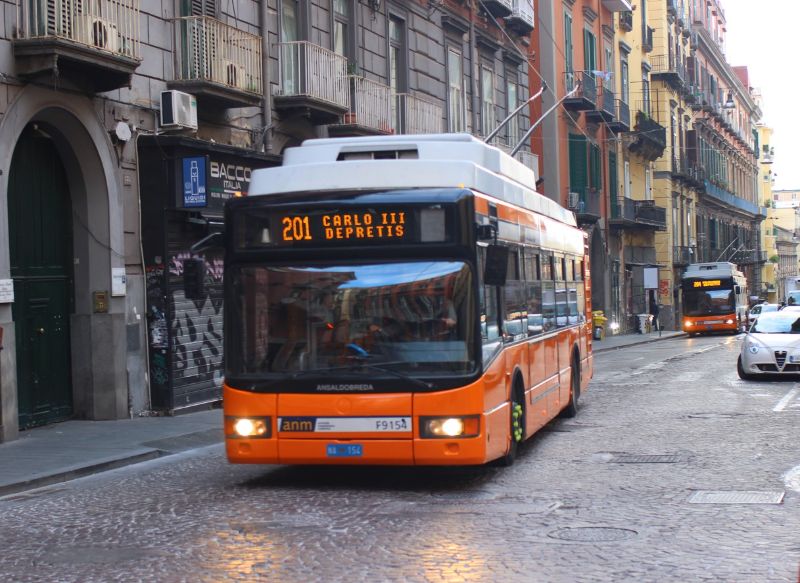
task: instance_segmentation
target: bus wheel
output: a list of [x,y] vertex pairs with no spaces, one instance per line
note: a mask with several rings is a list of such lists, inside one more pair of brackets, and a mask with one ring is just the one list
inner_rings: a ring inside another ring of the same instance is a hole
[[508,452],[498,460],[498,465],[505,467],[511,466],[515,461],[518,453],[519,445],[524,439],[525,435],[525,423],[524,392],[519,388],[519,384],[515,383],[510,404],[510,442]]
[[579,406],[578,406],[580,394],[580,366],[577,357],[573,357],[571,369],[570,399],[566,407],[562,410],[561,415],[562,417],[571,418],[576,416],[578,412]]

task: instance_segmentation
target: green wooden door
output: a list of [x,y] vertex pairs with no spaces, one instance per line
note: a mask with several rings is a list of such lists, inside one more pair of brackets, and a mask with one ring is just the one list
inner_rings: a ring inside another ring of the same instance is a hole
[[72,414],[69,315],[72,309],[71,257],[72,253],[71,206],[65,171],[55,146],[50,139],[29,127],[23,133],[15,149],[10,172],[8,197],[11,268],[15,297],[13,312],[15,324],[17,356],[17,378],[20,428],[27,428],[69,418]]

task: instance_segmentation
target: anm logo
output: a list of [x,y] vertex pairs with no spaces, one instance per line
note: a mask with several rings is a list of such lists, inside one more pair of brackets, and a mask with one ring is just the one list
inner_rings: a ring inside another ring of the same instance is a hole
[[286,432],[312,432],[315,430],[316,418],[310,417],[288,417],[286,418],[281,418],[279,424],[279,431]]

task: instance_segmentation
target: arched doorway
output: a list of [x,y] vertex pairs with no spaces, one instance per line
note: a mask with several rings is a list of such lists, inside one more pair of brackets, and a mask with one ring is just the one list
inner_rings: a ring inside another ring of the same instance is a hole
[[73,311],[74,297],[72,275],[72,207],[66,171],[51,136],[30,123],[21,134],[13,154],[8,185],[9,243],[11,274],[14,284],[13,318],[15,322],[19,427],[23,429],[69,418],[73,412],[71,374],[70,315]]

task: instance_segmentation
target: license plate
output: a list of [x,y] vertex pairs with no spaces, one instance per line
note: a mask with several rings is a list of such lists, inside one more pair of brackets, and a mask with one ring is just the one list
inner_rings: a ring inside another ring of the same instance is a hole
[[363,448],[361,444],[327,444],[326,449],[327,457],[362,457],[363,453]]

